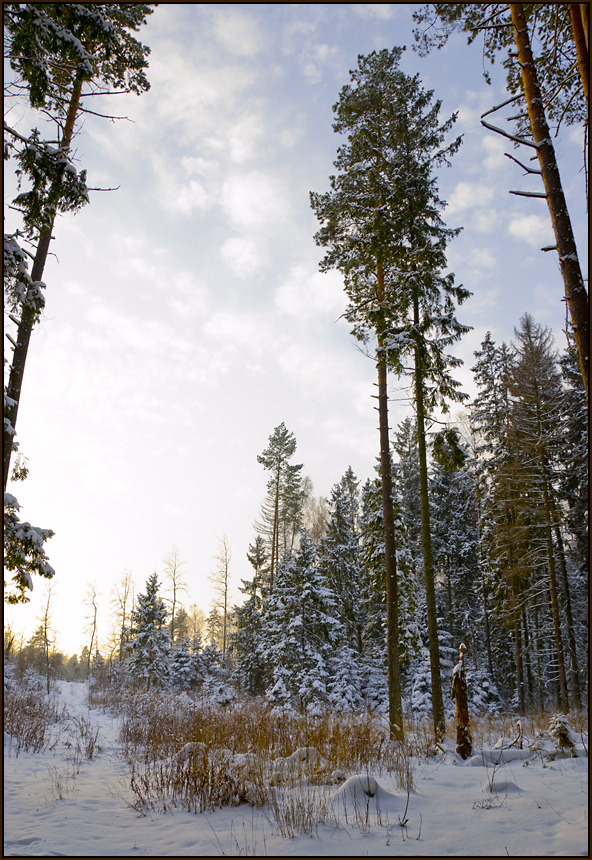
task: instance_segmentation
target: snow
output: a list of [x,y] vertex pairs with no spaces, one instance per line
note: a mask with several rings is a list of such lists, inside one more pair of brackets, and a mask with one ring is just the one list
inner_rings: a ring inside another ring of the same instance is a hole
[[[5,734],[4,789],[4,856],[212,856],[248,854],[259,856],[381,856],[389,854],[419,856],[588,856],[588,760],[580,737],[576,757],[545,760],[540,754],[514,748],[478,751],[466,762],[461,762],[449,740],[444,754],[415,765],[415,786],[409,793],[396,787],[394,775],[362,773],[345,775],[336,770],[326,785],[280,785],[276,797],[288,797],[291,792],[308,792],[323,813],[308,833],[288,838],[281,836],[282,827],[268,808],[254,809],[245,804],[197,814],[174,808],[164,813],[152,811],[142,816],[134,810],[128,769],[118,746],[118,718],[88,706],[88,684],[59,681],[53,695],[70,715],[68,726],[85,719],[98,734],[95,756],[75,760],[72,739],[61,727],[60,742],[41,753],[15,752],[14,742]],[[315,759],[316,751],[310,747],[293,752],[294,759]],[[282,772],[287,760],[276,760],[276,775]],[[235,756],[237,768],[245,764],[245,756]],[[185,756],[191,751],[184,746],[178,753]]]

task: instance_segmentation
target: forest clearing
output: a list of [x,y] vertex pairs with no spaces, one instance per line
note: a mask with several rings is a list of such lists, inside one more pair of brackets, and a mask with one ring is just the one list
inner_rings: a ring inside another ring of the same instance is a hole
[[587,856],[588,824],[588,737],[573,717],[566,737],[573,738],[574,748],[561,747],[558,734],[549,731],[550,719],[523,719],[520,747],[515,722],[507,717],[483,719],[473,726],[474,755],[464,762],[455,752],[449,731],[440,749],[431,749],[430,730],[418,723],[407,725],[405,746],[388,741],[388,723],[366,715],[304,719],[244,701],[225,708],[208,702],[194,703],[187,695],[91,693],[90,707],[88,683],[58,682],[49,699],[58,717],[36,752],[23,739],[25,720],[13,734],[5,734],[4,856],[487,856]]

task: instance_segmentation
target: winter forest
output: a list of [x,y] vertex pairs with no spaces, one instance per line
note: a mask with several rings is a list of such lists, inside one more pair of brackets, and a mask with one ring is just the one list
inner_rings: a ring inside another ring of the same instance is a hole
[[[331,821],[325,787],[336,811],[342,801],[361,832],[408,834],[409,815],[394,802],[414,791],[428,762],[487,764],[488,746],[500,751],[495,767],[538,755],[537,768],[564,758],[587,759],[587,705],[589,689],[588,301],[549,127],[587,124],[587,4],[438,4],[413,7],[419,55],[441,48],[453,32],[483,35],[485,56],[498,55],[506,68],[508,99],[517,113],[511,133],[496,127],[519,163],[533,156],[553,227],[566,323],[560,339],[528,311],[513,321],[514,337],[497,343],[487,331],[470,367],[476,396],[469,397],[457,379],[456,346],[470,329],[461,322],[463,303],[474,295],[448,269],[447,252],[461,228],[448,226],[438,184],[438,170],[461,156],[455,113],[445,117],[437,94],[402,69],[402,48],[384,48],[359,57],[333,108],[336,156],[327,167],[329,191],[310,191],[320,272],[338,272],[348,304],[344,315],[358,349],[375,366],[376,460],[373,474],[357,475],[346,461],[328,497],[317,496],[288,421],[269,428],[267,446],[250,452],[266,481],[266,495],[244,516],[253,521],[252,542],[239,548],[221,536],[210,580],[216,596],[210,606],[199,607],[188,586],[182,548],[174,548],[139,590],[127,571],[110,594],[109,636],[98,638],[98,589],[90,585],[84,607],[87,637],[76,656],[58,650],[53,625],[51,530],[21,521],[15,483],[35,480],[17,443],[18,416],[29,345],[45,308],[44,270],[63,214],[73,214],[90,202],[86,171],[74,163],[73,142],[85,121],[98,121],[101,94],[147,92],[149,50],[135,37],[159,4],[3,4],[8,99],[21,102],[39,126],[41,114],[57,139],[45,138],[36,126],[28,136],[5,121],[4,158],[17,177],[18,194],[9,202],[21,225],[4,237],[4,308],[12,324],[5,364],[4,431],[4,546],[6,603],[27,603],[32,587],[47,581],[47,598],[37,628],[26,642],[9,624],[4,629],[5,755],[34,770],[33,759],[67,738],[68,783],[50,768],[54,800],[68,797],[93,761],[100,762],[114,718],[130,797],[127,810],[209,812],[243,803],[270,811],[274,837],[297,837]],[[240,841],[226,820],[235,850],[217,844],[217,853],[283,853],[275,843]],[[241,582],[239,602],[232,597],[232,558],[246,552],[251,571]],[[393,392],[408,399],[409,416],[398,422],[389,414]],[[368,818],[368,799],[380,796],[391,822]],[[66,716],[79,700],[67,682],[86,690],[86,716]],[[581,853],[577,834],[548,853]],[[486,808],[504,806],[491,778]],[[505,783],[505,801],[522,781],[522,772]],[[27,837],[10,843],[8,856],[24,851]],[[425,853],[455,853],[434,841]],[[304,786],[315,794],[306,819]],[[383,841],[369,846],[372,854],[388,853]],[[389,788],[370,788],[370,771]],[[252,728],[239,739],[238,722]]]

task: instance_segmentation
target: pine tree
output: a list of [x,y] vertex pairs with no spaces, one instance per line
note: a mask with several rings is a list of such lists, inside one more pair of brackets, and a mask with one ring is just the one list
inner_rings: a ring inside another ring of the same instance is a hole
[[[567,304],[570,312],[587,400],[589,395],[589,304],[580,266],[569,214],[564,195],[547,115],[560,122],[583,122],[587,128],[589,62],[586,27],[583,22],[582,10],[587,10],[587,4],[531,4],[439,3],[429,5],[414,13],[415,22],[430,24],[425,32],[416,31],[415,36],[424,55],[433,46],[441,47],[454,29],[469,31],[469,43],[478,33],[484,35],[484,54],[492,61],[501,50],[506,53],[507,86],[513,97],[508,102],[524,101],[527,111],[518,111],[520,138],[481,120],[486,127],[536,151],[540,170],[526,169],[530,173],[538,172],[541,177],[554,231]],[[533,48],[533,38],[540,52],[537,57]],[[434,26],[439,19],[445,24],[439,29]]]
[[167,612],[164,602],[159,595],[159,586],[157,574],[153,573],[146,582],[146,593],[138,595],[137,604],[131,615],[130,640],[128,644],[129,657],[127,663],[131,675],[139,681],[145,681],[147,691],[153,686],[161,686],[168,677],[168,662],[170,647],[169,633],[166,628]]
[[268,494],[261,511],[261,521],[255,524],[257,531],[266,541],[270,558],[269,567],[269,589],[273,590],[275,572],[280,558],[287,552],[292,552],[301,524],[303,497],[300,472],[303,466],[288,463],[296,449],[296,440],[294,434],[288,431],[283,421],[269,437],[269,445],[256,459],[271,474],[267,486]]
[[[444,351],[468,329],[456,320],[454,310],[470,293],[454,283],[454,276],[440,274],[446,266],[445,249],[448,241],[460,231],[447,229],[438,215],[444,204],[439,200],[432,171],[459,148],[460,138],[447,145],[442,145],[455,119],[455,115],[441,125],[438,118],[441,102],[432,103],[433,92],[423,92],[418,77],[408,77],[398,68],[402,50],[398,48],[359,58],[359,70],[351,74],[356,86],[343,88],[336,110],[338,120],[333,127],[338,131],[349,131],[349,145],[340,149],[335,164],[342,173],[331,179],[332,193],[311,196],[312,204],[324,226],[317,235],[317,242],[331,248],[321,266],[341,268],[350,304],[345,316],[354,324],[354,333],[366,343],[371,334],[377,337],[377,362],[379,370],[379,412],[386,409],[386,364],[399,375],[406,372],[407,357],[411,355],[419,453],[423,551],[432,673],[435,734],[442,735],[444,723],[439,667],[433,566],[431,556],[425,423],[436,404],[445,409],[447,400],[461,400],[459,385],[450,375],[450,368],[462,363]],[[384,498],[391,495],[387,435],[380,447]],[[385,510],[385,528],[392,529],[392,515]],[[387,539],[387,586],[391,578]]]

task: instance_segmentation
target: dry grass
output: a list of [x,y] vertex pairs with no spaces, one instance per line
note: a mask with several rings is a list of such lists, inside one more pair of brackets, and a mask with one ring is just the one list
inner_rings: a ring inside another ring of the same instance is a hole
[[322,786],[337,784],[353,772],[393,773],[397,787],[407,789],[413,786],[413,756],[419,754],[424,743],[414,737],[405,745],[388,740],[388,730],[378,716],[370,714],[327,714],[320,718],[288,711],[279,713],[260,701],[242,701],[229,708],[222,708],[206,702],[195,702],[186,696],[125,692],[103,694],[92,703],[115,709],[121,716],[120,740],[130,768],[130,784],[135,796],[134,807],[139,810],[166,809],[176,806],[196,812],[244,802],[256,807],[267,806],[281,833],[310,833],[314,823],[323,819]]
[[51,742],[55,742],[53,727],[57,724],[62,723],[67,717],[66,709],[50,701],[41,692],[24,688],[13,688],[4,690],[4,732],[10,737],[9,750],[14,752],[16,757],[22,751],[40,752],[47,748]]

